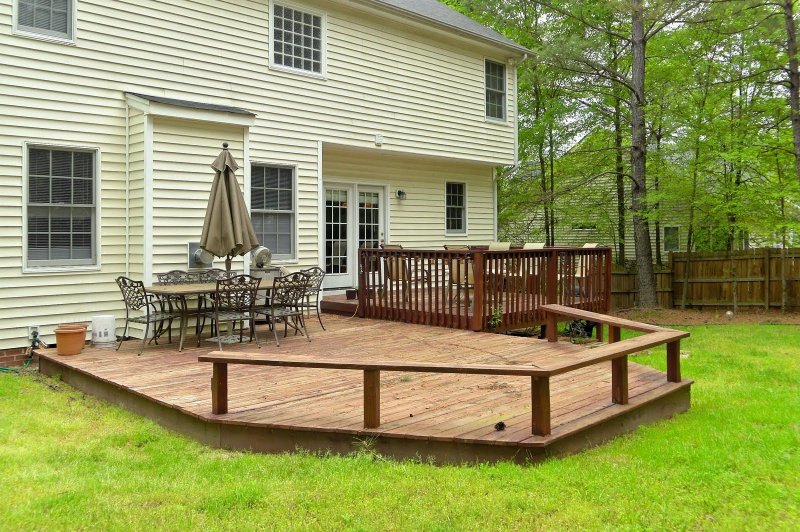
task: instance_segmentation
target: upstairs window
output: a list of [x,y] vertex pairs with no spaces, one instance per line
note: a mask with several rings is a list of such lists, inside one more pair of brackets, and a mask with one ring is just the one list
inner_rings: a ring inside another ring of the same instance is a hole
[[299,9],[275,2],[272,6],[271,57],[271,66],[298,71],[320,76],[324,75],[324,19],[322,15]]
[[48,37],[52,37],[69,40],[73,39],[73,16],[74,0],[17,0],[17,30]]
[[505,67],[503,64],[487,60],[485,62],[485,91],[486,89],[485,101],[486,117],[494,119],[505,120],[506,116],[506,110],[505,106],[506,98]]
[[257,236],[261,244],[271,250],[274,259],[295,259],[295,217],[294,172],[293,168],[258,165],[251,165],[251,218]]
[[446,233],[466,233],[466,206],[465,183],[458,183],[446,182],[445,199]]
[[95,203],[96,151],[91,151],[29,147],[28,151],[27,226],[27,266],[49,266],[96,265],[96,212]]

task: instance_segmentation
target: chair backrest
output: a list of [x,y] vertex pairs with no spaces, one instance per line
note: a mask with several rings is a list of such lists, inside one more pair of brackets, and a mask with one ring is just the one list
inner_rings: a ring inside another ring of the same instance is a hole
[[448,245],[444,245],[444,249],[447,250],[463,251],[467,251],[471,250],[469,245],[457,244],[446,244]]
[[284,276],[275,278],[272,290],[270,294],[271,307],[291,307],[301,303],[306,294],[310,276],[301,272],[297,272]]
[[475,284],[473,267],[471,262],[467,262],[466,259],[451,259],[449,265],[449,274],[450,284],[466,284],[471,286]]
[[410,278],[409,266],[406,258],[397,256],[386,257],[386,269],[387,279],[390,281],[404,281]]
[[312,296],[317,294],[321,290],[325,275],[325,271],[318,267],[307,268],[299,271],[308,277],[307,282],[307,295]]
[[488,248],[489,251],[506,251],[510,250],[510,246],[511,246],[510,242],[490,242]]
[[199,276],[194,272],[189,272],[181,270],[172,270],[168,272],[158,274],[159,283],[172,285],[179,284],[189,284],[198,282]]
[[124,302],[127,308],[131,310],[139,310],[147,305],[147,297],[143,282],[133,280],[124,276],[119,276],[116,281],[121,291]]
[[537,243],[524,243],[523,248],[525,250],[527,250],[544,249],[546,244],[544,243],[539,242]]
[[216,309],[230,311],[247,311],[252,310],[255,303],[257,292],[261,279],[245,275],[238,275],[233,277],[219,279],[216,281],[217,289],[214,294]]
[[210,269],[204,270],[197,272],[198,280],[199,282],[204,283],[216,282],[217,280],[230,278],[238,275],[238,272],[234,271],[229,272],[225,270],[217,268],[212,268]]

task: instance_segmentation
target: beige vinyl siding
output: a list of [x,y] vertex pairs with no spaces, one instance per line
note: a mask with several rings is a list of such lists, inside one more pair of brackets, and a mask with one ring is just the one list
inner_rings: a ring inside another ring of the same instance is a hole
[[[224,140],[231,141],[240,164],[244,166],[243,141],[222,138],[219,124],[197,135],[205,126],[186,122],[170,130],[161,118],[128,112],[129,151],[126,155],[126,91],[243,107],[258,115],[249,132],[251,161],[293,165],[297,170],[298,266],[318,265],[318,147],[320,142],[416,156],[462,160],[469,201],[469,240],[490,240],[491,190],[480,178],[491,174],[490,166],[514,162],[514,102],[513,69],[508,68],[509,119],[506,124],[485,121],[483,71],[485,57],[504,62],[506,57],[492,48],[328,2],[314,1],[304,5],[327,12],[327,80],[316,79],[268,69],[268,6],[266,1],[177,0],[173,2],[80,0],[74,46],[13,35],[12,0],[0,0],[0,180],[0,348],[23,345],[27,325],[41,325],[47,341],[54,341],[48,334],[59,321],[85,321],[100,313],[124,314],[115,278],[126,273],[141,279],[148,253],[146,223],[147,159],[152,156],[154,172],[153,272],[185,265],[185,242],[198,239],[199,204],[208,198],[193,183],[188,191],[178,187],[172,176],[186,173],[211,180],[210,164]],[[97,271],[22,274],[23,228],[22,148],[25,141],[100,149],[100,267]],[[401,222],[394,237],[439,242],[443,237],[443,206],[436,207],[442,214],[419,213],[418,218],[430,217],[430,237],[415,234],[410,204],[391,206]],[[442,194],[449,169],[425,162],[432,186],[419,177],[419,194],[407,185],[412,202],[424,195]],[[154,123],[155,152],[147,153],[146,121]],[[404,173],[387,166],[385,173],[400,178]],[[191,198],[191,208],[180,204],[181,193]],[[383,135],[383,147],[375,148],[375,134]],[[126,195],[126,156],[130,193]],[[419,205],[433,209],[438,200]]]
[[[447,160],[417,159],[404,156],[347,150],[339,147],[326,146],[323,157],[323,173],[325,182],[353,182],[365,185],[389,186],[389,242],[410,247],[431,247],[437,249],[448,243],[487,244],[493,240],[494,218],[492,167]],[[445,185],[448,181],[465,183],[467,199],[467,232],[462,235],[446,235],[445,230]],[[406,200],[399,200],[394,195],[399,188],[407,193]]]
[[[240,127],[224,127],[218,124],[206,124],[156,118],[154,122],[153,144],[152,243],[152,271],[156,282],[155,274],[171,270],[187,268],[187,242],[200,240],[205,213],[214,176],[211,164],[222,149],[222,143],[227,141],[231,153],[243,168],[244,164],[244,129]],[[245,178],[244,168],[237,170],[237,179],[243,187]],[[241,259],[235,259],[233,268],[242,271]],[[217,267],[224,267],[224,261],[217,260]]]

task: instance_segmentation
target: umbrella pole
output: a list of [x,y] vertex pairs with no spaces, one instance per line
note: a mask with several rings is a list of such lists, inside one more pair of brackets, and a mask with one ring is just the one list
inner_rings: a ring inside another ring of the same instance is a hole
[[227,254],[225,263],[226,265],[226,271],[230,272],[232,268],[232,255],[228,255]]

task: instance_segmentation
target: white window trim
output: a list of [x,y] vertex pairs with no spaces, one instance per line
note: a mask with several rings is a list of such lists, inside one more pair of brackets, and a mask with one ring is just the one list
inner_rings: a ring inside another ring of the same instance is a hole
[[[250,160],[249,171],[251,172],[252,166],[263,166],[287,169],[291,169],[293,173],[293,195],[292,199],[293,203],[293,226],[293,256],[289,257],[275,258],[272,261],[273,264],[297,264],[299,261],[299,224],[298,201],[299,192],[298,189],[298,168],[297,164],[278,163],[261,160]],[[248,197],[248,210],[252,220],[253,209],[252,206],[252,198]],[[251,195],[252,179],[252,175],[248,184],[248,196]]]
[[[462,237],[467,236],[469,231],[468,218],[469,220],[468,212],[469,208],[468,197],[468,187],[466,182],[460,181],[448,181],[450,180],[444,182],[444,217],[443,215],[445,231],[445,236]],[[461,184],[464,188],[464,227],[463,231],[452,231],[447,229],[447,184]]]
[[[101,150],[99,146],[56,144],[46,141],[24,141],[22,145],[22,173],[23,179],[22,224],[22,274],[51,273],[67,273],[89,271],[99,271],[102,267],[102,254],[100,236],[102,226],[101,213]],[[95,264],[54,266],[53,265],[31,266],[28,262],[28,206],[29,196],[28,153],[31,148],[59,149],[68,150],[91,151],[94,155],[95,174],[94,176],[95,212],[93,232],[93,242],[95,255]]]
[[302,4],[291,1],[278,1],[277,3],[283,6],[321,17],[321,72],[317,73],[277,64],[275,63],[273,54],[274,46],[274,35],[273,31],[274,11],[274,6],[275,0],[269,0],[269,8],[267,29],[268,33],[268,61],[269,69],[317,79],[327,80],[327,16],[326,12],[310,8]]
[[18,20],[19,0],[12,0],[12,34],[22,37],[66,45],[77,45],[77,0],[70,0],[69,33],[69,37],[63,37],[41,33],[19,27]]
[[[509,65],[504,61],[489,57],[484,56],[482,66],[483,64],[483,113],[485,122],[500,124],[508,124],[509,112]],[[486,85],[486,62],[488,61],[504,66],[504,116],[502,119],[488,116],[486,110],[486,97],[488,88]]]

